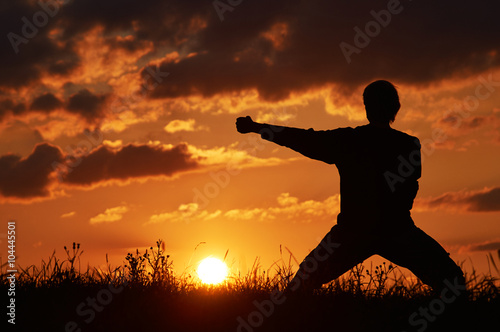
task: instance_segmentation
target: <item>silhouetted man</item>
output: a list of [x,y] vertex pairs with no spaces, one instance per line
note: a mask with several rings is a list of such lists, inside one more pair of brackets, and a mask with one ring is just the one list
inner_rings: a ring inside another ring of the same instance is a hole
[[338,277],[376,253],[398,265],[409,268],[417,277],[437,291],[453,287],[463,290],[465,281],[461,270],[438,243],[414,224],[410,213],[418,188],[418,180],[421,175],[420,143],[418,139],[389,127],[400,108],[398,92],[390,82],[380,80],[370,84],[364,89],[363,98],[369,124],[353,128],[348,127],[333,130],[319,131],[268,125],[255,122],[248,116],[238,118],[236,124],[239,133],[260,133],[262,138],[292,149],[310,158],[337,165],[340,176],[341,209],[335,225],[316,248],[305,258],[289,286],[289,290],[310,291]]

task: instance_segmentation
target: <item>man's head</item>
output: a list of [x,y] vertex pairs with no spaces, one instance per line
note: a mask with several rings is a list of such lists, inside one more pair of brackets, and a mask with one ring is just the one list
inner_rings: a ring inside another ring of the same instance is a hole
[[366,87],[363,93],[363,98],[367,116],[369,122],[388,123],[392,123],[394,120],[396,115],[400,108],[400,105],[398,93],[394,85],[387,81],[383,80],[379,80],[371,83]]

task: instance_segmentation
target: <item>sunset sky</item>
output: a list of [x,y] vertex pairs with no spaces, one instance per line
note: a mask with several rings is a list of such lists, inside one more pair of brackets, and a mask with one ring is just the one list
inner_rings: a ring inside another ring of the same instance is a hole
[[318,130],[366,124],[361,95],[365,86],[375,79],[386,79],[398,86],[402,107],[392,127],[418,137],[422,144],[423,172],[412,215],[416,224],[442,244],[456,261],[464,261],[466,271],[488,272],[486,255],[500,250],[500,26],[498,1],[364,1],[137,0],[11,0],[0,3],[0,213],[3,227],[0,232],[2,262],[7,258],[7,221],[16,220],[18,265],[38,264],[55,250],[59,258],[65,258],[63,247],[77,241],[83,249],[82,265],[104,265],[106,253],[113,265],[123,264],[126,253],[151,247],[161,237],[179,274],[209,255],[227,259],[233,270],[247,271],[258,256],[264,270],[280,257],[280,247],[287,258],[286,246],[300,261],[336,222],[339,206],[339,176],[335,166],[310,160],[290,150],[261,140],[257,135],[241,135],[235,131],[235,118],[248,115],[257,121]]

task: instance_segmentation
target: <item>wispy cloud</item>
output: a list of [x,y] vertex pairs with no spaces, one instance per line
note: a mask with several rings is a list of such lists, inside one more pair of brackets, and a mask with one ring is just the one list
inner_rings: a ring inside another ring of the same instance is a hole
[[444,140],[441,142],[433,144],[437,148],[462,151],[466,151],[470,146],[480,144],[476,139],[471,139],[471,134],[475,134],[475,137],[481,138],[484,136],[486,140],[495,144],[499,137],[500,119],[500,112],[493,111],[490,115],[477,115],[473,116],[469,115],[466,118],[457,112],[453,113],[453,112],[447,114],[433,124],[433,128],[438,128],[443,132]]
[[239,169],[255,167],[263,167],[274,166],[284,164],[296,159],[297,158],[284,159],[273,157],[264,158],[257,155],[264,147],[261,142],[257,142],[257,144],[253,144],[246,142],[238,142],[226,147],[200,148],[192,145],[188,145],[188,152],[194,157],[198,157],[200,165],[217,167],[222,166]]
[[195,120],[193,119],[190,119],[186,120],[174,120],[168,123],[164,128],[165,131],[169,133],[173,133],[181,131],[194,131],[195,129]]
[[290,196],[288,193],[283,193],[277,197],[278,206],[266,208],[240,209],[234,209],[227,211],[224,215],[230,219],[241,220],[245,220],[268,221],[278,219],[291,220],[297,222],[309,222],[322,217],[334,217],[340,212],[339,195],[334,195],[329,197],[323,201],[310,200],[299,202],[298,198]]
[[204,130],[208,130],[208,127],[200,125],[196,126],[196,122],[195,119],[181,120],[176,119],[178,120],[173,120],[168,123],[164,128],[165,131],[169,133],[174,133],[182,131],[186,131],[190,132]]
[[124,214],[129,211],[128,207],[124,206],[116,206],[118,207],[109,208],[104,211],[104,213],[101,213],[94,217],[92,217],[89,221],[90,224],[93,225],[104,223],[109,223],[121,220],[122,219]]
[[495,251],[500,250],[500,241],[498,240],[496,241],[489,241],[481,243],[471,245],[470,250],[471,251]]
[[277,220],[288,220],[292,222],[309,222],[323,218],[331,219],[339,213],[340,206],[339,201],[339,195],[333,195],[322,201],[310,200],[300,202],[297,198],[292,196],[288,193],[282,193],[277,198],[277,205],[264,208],[231,209],[226,211],[218,210],[210,212],[204,209],[200,209],[198,203],[181,204],[177,210],[152,215],[145,225],[166,222],[180,222],[205,221],[215,219],[244,220],[251,220],[259,222],[267,222]]
[[418,211],[433,210],[442,210],[442,209],[454,211],[481,212],[495,212],[500,211],[500,187],[495,187],[491,188],[485,188],[481,190],[452,192],[445,193],[437,197],[425,198],[416,199],[414,209]]
[[187,222],[193,220],[201,220],[205,221],[213,219],[218,217],[222,214],[222,210],[217,210],[213,212],[209,212],[205,210],[201,211],[199,209],[199,205],[196,203],[189,203],[185,204],[181,204],[177,209],[178,210],[151,215],[148,221],[145,225],[168,222],[174,222],[172,223],[183,222]]
[[495,240],[491,240],[477,243],[473,243],[465,245],[463,245],[458,248],[458,252],[462,253],[479,252],[483,252],[496,251],[500,256],[500,239],[493,239]]
[[72,212],[65,213],[61,215],[61,218],[69,218],[74,216],[75,214],[76,216],[76,212],[74,211],[70,211]]

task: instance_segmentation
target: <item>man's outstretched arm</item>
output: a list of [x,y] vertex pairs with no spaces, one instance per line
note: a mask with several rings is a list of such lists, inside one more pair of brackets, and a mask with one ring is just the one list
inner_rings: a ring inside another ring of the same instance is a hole
[[280,126],[276,126],[262,123],[254,122],[250,116],[237,118],[236,125],[238,132],[245,134],[248,133],[258,133],[264,139],[292,149],[310,158],[320,160],[330,164],[334,163],[334,157],[333,153],[335,150],[329,142],[333,137],[335,131],[315,131],[312,129],[307,130],[303,129]]
[[247,117],[241,117],[237,118],[236,124],[237,130],[238,132],[243,134],[250,133],[259,133],[259,134],[265,129],[269,127],[269,125],[256,122],[253,121],[250,116],[245,116]]

